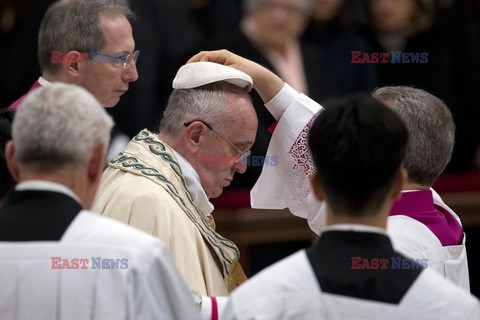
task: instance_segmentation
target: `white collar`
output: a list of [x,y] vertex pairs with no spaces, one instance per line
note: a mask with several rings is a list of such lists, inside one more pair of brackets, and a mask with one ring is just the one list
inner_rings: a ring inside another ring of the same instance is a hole
[[65,186],[61,184],[49,181],[41,180],[27,180],[20,183],[16,185],[15,190],[19,191],[32,190],[49,191],[61,193],[66,195],[72,198],[81,204],[81,202],[77,195],[71,190]]
[[41,76],[40,76],[37,81],[39,82],[42,87],[47,87],[51,85],[52,83],[47,80]]
[[171,149],[172,151],[177,159],[177,160],[182,172],[182,174],[185,179],[188,189],[192,195],[195,204],[201,213],[205,217],[210,215],[214,208],[213,204],[209,200],[201,184],[200,178],[198,174],[191,164],[181,155],[172,148]]
[[370,232],[377,233],[385,235],[387,235],[386,229],[381,228],[373,226],[361,224],[349,224],[346,223],[342,224],[337,224],[329,225],[325,226],[322,230],[322,233],[328,231],[344,231],[365,232]]

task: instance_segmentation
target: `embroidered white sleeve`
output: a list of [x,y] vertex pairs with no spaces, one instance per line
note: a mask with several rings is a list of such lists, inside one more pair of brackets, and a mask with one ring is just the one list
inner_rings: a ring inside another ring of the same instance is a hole
[[314,116],[305,127],[299,135],[289,152],[286,158],[286,163],[283,176],[286,180],[282,182],[284,186],[283,194],[281,198],[281,206],[287,207],[289,208],[298,206],[301,202],[305,200],[308,195],[311,191],[310,183],[310,179],[315,170],[308,144],[308,133],[313,121],[317,115]]

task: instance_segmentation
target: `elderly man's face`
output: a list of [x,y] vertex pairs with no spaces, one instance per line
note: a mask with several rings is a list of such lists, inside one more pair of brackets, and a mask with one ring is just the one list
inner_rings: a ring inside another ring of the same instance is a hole
[[[128,89],[129,83],[138,80],[138,75],[135,63],[132,61],[129,66],[125,69],[121,66],[106,62],[100,62],[84,63],[79,78],[79,84],[93,94],[100,102],[104,107],[113,107],[119,102],[120,98]],[[100,16],[100,20],[106,44],[101,50],[102,53],[114,54],[118,55],[123,53],[132,54],[135,48],[135,44],[133,38],[131,25],[125,16],[113,16],[104,14]],[[97,58],[103,58],[99,61],[104,61],[103,56]]]
[[250,150],[255,138],[258,125],[257,117],[253,106],[247,94],[242,95],[232,94],[229,99],[230,107],[233,115],[221,125],[211,127],[225,139],[224,140],[211,130],[208,130],[201,150],[198,155],[194,166],[200,178],[204,190],[209,198],[216,198],[222,193],[223,189],[229,185],[233,179],[235,172],[244,173],[246,170],[246,165],[240,161],[234,161],[238,159],[239,153],[237,149],[228,144],[225,140],[231,143],[243,152]]

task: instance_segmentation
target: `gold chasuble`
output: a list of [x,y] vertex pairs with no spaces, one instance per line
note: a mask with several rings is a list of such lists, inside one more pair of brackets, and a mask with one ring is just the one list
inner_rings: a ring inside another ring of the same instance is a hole
[[113,158],[102,176],[99,190],[93,206],[94,211],[121,221],[145,231],[163,240],[167,246],[172,257],[190,289],[201,295],[216,296],[228,295],[231,291],[246,279],[239,262],[240,252],[234,243],[215,232],[215,224],[212,216],[202,214],[195,204],[175,155],[167,144],[161,141],[158,136],[144,129],[130,141],[125,150]]

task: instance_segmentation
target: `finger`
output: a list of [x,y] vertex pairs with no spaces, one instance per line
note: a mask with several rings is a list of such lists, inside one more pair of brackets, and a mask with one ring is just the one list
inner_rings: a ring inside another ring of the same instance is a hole
[[190,58],[187,62],[188,63],[204,61],[205,60],[202,60],[208,52],[206,51],[201,51]]
[[195,55],[186,62],[188,63],[205,61],[208,62],[213,62],[226,65],[230,52],[226,50],[217,50],[215,51],[203,51]]

